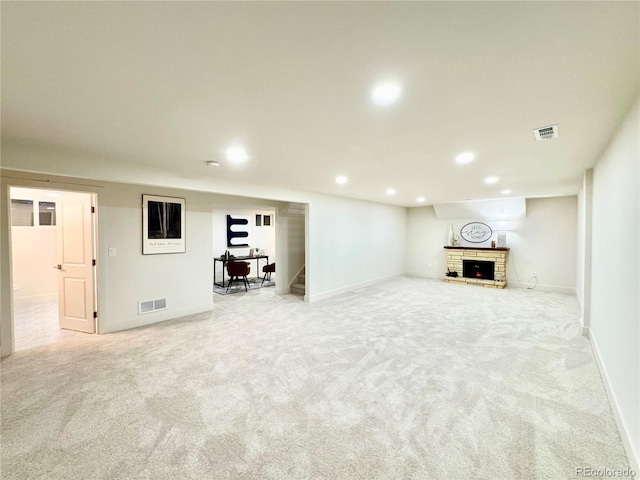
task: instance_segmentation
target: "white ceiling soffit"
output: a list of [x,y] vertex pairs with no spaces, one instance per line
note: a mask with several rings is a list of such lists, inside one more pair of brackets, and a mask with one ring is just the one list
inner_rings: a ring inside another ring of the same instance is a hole
[[505,199],[470,201],[435,205],[433,206],[438,219],[447,220],[461,220],[474,219],[497,220],[512,220],[524,218],[526,215],[526,202],[524,198],[512,198]]

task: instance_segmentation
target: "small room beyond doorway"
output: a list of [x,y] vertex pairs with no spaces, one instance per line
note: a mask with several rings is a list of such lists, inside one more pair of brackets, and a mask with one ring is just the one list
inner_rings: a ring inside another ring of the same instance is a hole
[[275,265],[276,251],[276,235],[275,230],[276,214],[275,210],[261,209],[217,209],[213,210],[213,233],[214,271],[213,292],[220,294],[233,293],[245,291],[245,285],[239,282],[229,289],[228,284],[229,278],[226,268],[227,262],[222,260],[227,252],[233,258],[238,258],[248,263],[250,271],[247,277],[246,289],[256,289],[275,286],[276,282],[277,269],[269,274],[263,270],[268,265]]
[[[65,230],[64,248],[67,252],[61,252],[59,234],[62,207],[68,205],[70,223],[73,219],[73,210],[79,211],[95,204],[95,195],[90,193],[10,187],[11,250],[13,289],[13,317],[14,351],[20,351],[88,335],[60,323],[60,264],[65,264],[60,255],[68,257],[74,255],[84,258],[85,254],[73,253],[77,249],[83,250],[82,240],[70,234],[74,229]],[[91,224],[85,230],[90,233],[91,257],[95,250],[93,221],[89,220]],[[95,299],[95,270],[86,285],[93,290],[91,298]],[[86,303],[84,296],[79,303],[66,306],[73,315],[80,304]],[[80,282],[76,279],[67,279],[68,290],[73,290]]]

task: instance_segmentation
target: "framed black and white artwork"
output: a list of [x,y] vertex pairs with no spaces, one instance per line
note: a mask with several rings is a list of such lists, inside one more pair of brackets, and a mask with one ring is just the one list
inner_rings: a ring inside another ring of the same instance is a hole
[[143,254],[155,254],[186,253],[186,200],[181,198],[147,195],[142,195],[143,219]]

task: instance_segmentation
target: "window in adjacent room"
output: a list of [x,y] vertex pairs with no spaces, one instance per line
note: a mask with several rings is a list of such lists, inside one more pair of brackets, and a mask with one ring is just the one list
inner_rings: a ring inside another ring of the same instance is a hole
[[33,201],[29,200],[11,199],[11,220],[12,226],[34,226],[34,214]]
[[56,226],[56,208],[55,202],[47,202],[39,201],[39,226]]

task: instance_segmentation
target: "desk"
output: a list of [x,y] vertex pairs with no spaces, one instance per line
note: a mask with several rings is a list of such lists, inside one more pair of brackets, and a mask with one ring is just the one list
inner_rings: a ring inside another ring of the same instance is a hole
[[[228,259],[221,257],[214,257],[214,285],[224,288],[225,280],[225,276],[226,264],[230,261],[247,261],[256,260],[256,278],[260,277],[259,262],[260,259],[265,259],[267,264],[269,263],[269,257],[266,255],[257,255],[255,256],[243,256],[235,257]],[[216,282],[216,266],[217,262],[222,262],[222,284]]]

